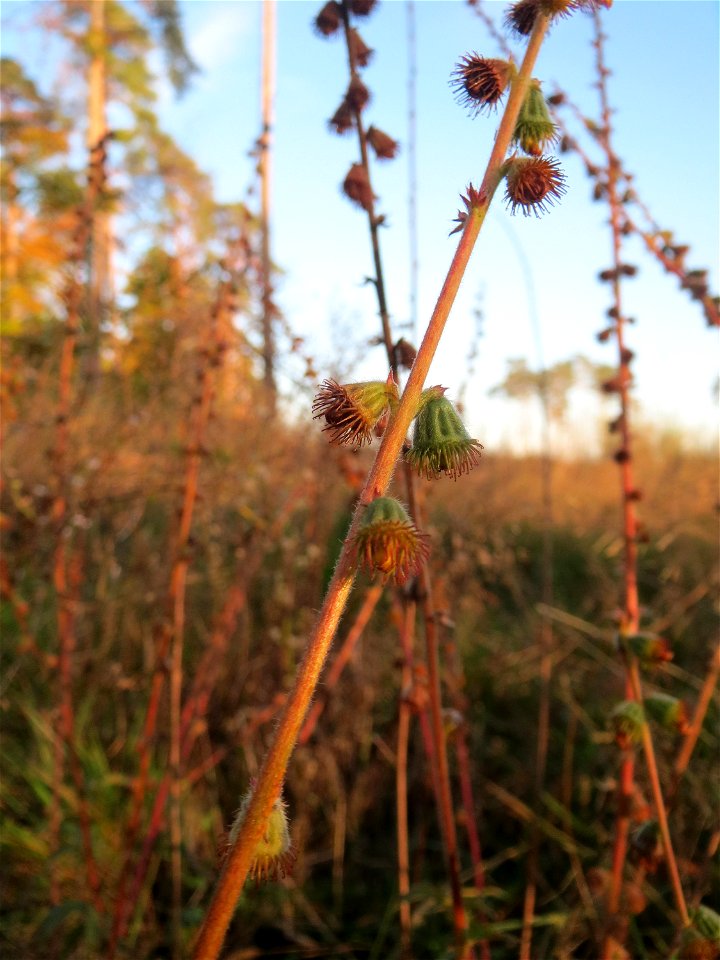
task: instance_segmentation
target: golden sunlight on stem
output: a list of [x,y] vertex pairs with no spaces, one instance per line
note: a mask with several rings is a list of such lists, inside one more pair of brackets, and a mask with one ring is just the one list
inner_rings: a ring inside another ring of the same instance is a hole
[[501,168],[542,41],[548,26],[548,16],[538,15],[525,56],[507,103],[481,187],[482,202],[470,212],[396,414],[391,420],[365,484],[351,526],[293,688],[278,723],[274,740],[259,771],[255,788],[234,844],[230,848],[209,909],[199,934],[194,953],[195,960],[214,960],[218,955],[249,869],[254,851],[262,836],[269,816],[282,787],[288,762],[352,587],[355,575],[351,555],[351,544],[365,505],[387,490],[406,435],[416,411],[425,380],[493,195],[501,179]]

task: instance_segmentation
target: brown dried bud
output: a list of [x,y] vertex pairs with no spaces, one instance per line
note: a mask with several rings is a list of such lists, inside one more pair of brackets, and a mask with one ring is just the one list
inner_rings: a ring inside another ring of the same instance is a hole
[[344,99],[333,116],[328,122],[329,126],[334,129],[337,134],[341,135],[352,129],[355,122],[354,113],[346,98]]
[[346,93],[345,99],[353,110],[361,111],[366,106],[370,99],[370,93],[361,79],[357,76],[353,76]]
[[566,97],[563,92],[556,92],[547,98],[549,104],[553,106],[559,106],[565,103]]
[[625,463],[631,461],[631,455],[629,451],[625,448],[621,448],[614,453],[613,459],[619,464]]
[[532,213],[538,216],[550,206],[566,192],[565,178],[556,159],[545,157],[534,157],[522,158],[516,157],[506,163],[506,201],[514,214],[519,206],[526,217]]
[[528,36],[531,32],[540,8],[540,3],[536,0],[518,0],[520,1],[512,5],[506,16],[505,21],[507,28],[513,31],[520,36]]
[[586,0],[519,0],[510,9],[505,19],[507,27],[521,36],[528,36],[533,29],[538,13],[546,14],[552,18],[570,15],[575,9],[585,5]]
[[371,211],[375,197],[374,197],[368,177],[365,168],[360,164],[354,164],[350,169],[343,184],[343,190],[348,197],[355,203],[367,211]]
[[602,343],[607,341],[614,332],[614,327],[608,327],[596,333],[596,339]]
[[351,61],[359,67],[366,67],[374,53],[373,49],[367,46],[356,29],[351,28],[349,32],[349,38],[348,42]]
[[635,488],[630,490],[626,493],[626,500],[628,501],[637,502],[642,500],[642,493],[639,489]]
[[367,140],[374,151],[377,159],[394,159],[398,150],[398,143],[388,135],[381,130],[371,125],[366,134]]
[[417,355],[417,350],[406,339],[402,338],[395,344],[394,348],[397,365],[406,369],[411,369]]
[[601,386],[602,391],[607,394],[618,393],[624,388],[630,385],[632,378],[628,371],[622,369],[616,376],[602,383]]
[[497,105],[515,72],[514,65],[510,62],[498,59],[488,59],[473,53],[462,58],[452,75],[451,84],[454,88],[457,102],[469,109],[471,116],[476,116],[485,108],[491,109]]
[[366,16],[370,14],[376,3],[376,0],[350,0],[350,8],[353,14],[357,16]]
[[342,12],[340,4],[333,0],[329,0],[322,8],[316,17],[314,23],[315,28],[317,32],[324,36],[329,36],[335,33],[339,28],[342,21]]

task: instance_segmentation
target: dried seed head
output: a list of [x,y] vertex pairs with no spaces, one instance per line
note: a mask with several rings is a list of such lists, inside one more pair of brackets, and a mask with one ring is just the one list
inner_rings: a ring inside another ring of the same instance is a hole
[[343,190],[349,199],[369,212],[372,208],[375,197],[372,191],[366,170],[362,164],[354,164],[350,169],[343,184]]
[[418,473],[429,479],[438,478],[441,472],[456,479],[470,470],[480,462],[482,446],[478,441],[470,437],[455,407],[444,395],[444,387],[433,387],[422,392],[421,405],[415,421],[412,446],[406,454],[406,459]]
[[398,584],[402,584],[412,575],[418,572],[429,554],[428,537],[418,531],[403,506],[394,498],[382,497],[374,500],[367,507],[352,545],[356,563],[363,566],[372,574],[380,574],[385,582],[391,578]]
[[348,43],[351,62],[360,67],[365,67],[369,62],[374,52],[372,48],[368,47],[358,32],[355,28],[350,28],[349,35]]
[[454,89],[457,102],[468,108],[471,116],[475,117],[485,108],[492,110],[498,103],[515,73],[515,66],[510,62],[498,59],[488,59],[473,53],[463,57],[452,74],[451,85]]
[[341,135],[352,129],[355,123],[354,113],[346,98],[343,100],[333,116],[328,122],[328,125],[335,130],[335,132]]
[[417,353],[416,348],[403,337],[394,345],[395,357],[397,365],[408,370],[412,369]]
[[612,0],[518,0],[510,9],[505,19],[506,27],[521,36],[527,36],[531,33],[538,15],[543,14],[553,19],[569,16],[577,10],[584,9],[592,9],[600,5],[609,6]]
[[541,5],[540,0],[520,0],[511,6],[505,18],[505,22],[508,29],[521,36],[528,36],[531,32],[538,14],[541,12]]
[[367,140],[370,144],[378,159],[394,159],[398,150],[398,143],[388,135],[381,130],[371,125],[366,134]]
[[357,16],[368,16],[372,11],[376,4],[377,0],[350,0],[350,6],[351,12]]
[[377,381],[353,383],[342,385],[331,379],[324,381],[312,407],[314,419],[323,418],[327,421],[323,431],[329,431],[331,442],[338,444],[351,444],[359,446],[371,442],[374,428],[388,409],[394,410],[399,402],[398,389],[391,374],[386,381]]
[[361,111],[366,106],[370,99],[370,92],[358,75],[352,77],[346,93],[345,98],[350,106],[357,111]]
[[338,31],[342,21],[342,12],[341,5],[333,0],[329,0],[322,8],[314,20],[314,25],[317,32],[322,35],[327,37]]
[[560,168],[557,159],[545,157],[536,157],[526,158],[514,157],[506,163],[506,200],[513,214],[520,208],[526,217],[532,213],[538,216],[550,206],[566,192],[565,177]]
[[557,139],[557,130],[550,116],[545,99],[538,81],[532,79],[520,111],[513,135],[512,141],[526,153],[539,158],[543,150]]
[[621,749],[625,750],[629,749],[641,739],[644,720],[644,713],[641,705],[635,701],[623,701],[614,707],[610,715],[610,725],[615,737],[616,742]]
[[[264,833],[254,852],[248,875],[258,883],[285,877],[291,872],[295,861],[295,856],[290,839],[285,805],[281,797],[277,798],[267,821]],[[243,822],[253,794],[253,786],[244,796],[230,832],[228,842],[230,847],[234,843]]]

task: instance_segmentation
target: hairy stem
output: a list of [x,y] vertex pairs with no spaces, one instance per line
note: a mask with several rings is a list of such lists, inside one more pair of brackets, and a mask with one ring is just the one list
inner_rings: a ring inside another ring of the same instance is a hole
[[501,179],[501,169],[548,23],[546,15],[538,15],[523,62],[510,94],[481,186],[481,200],[469,214],[396,413],[389,423],[359,499],[358,505],[314,630],[310,638],[292,690],[278,723],[273,741],[259,771],[255,788],[235,841],[229,851],[195,947],[194,960],[214,960],[218,955],[256,848],[263,834],[274,803],[280,793],[291,754],[353,584],[355,572],[351,554],[353,537],[358,528],[364,506],[385,492],[389,484],[406,435],[415,414],[427,375],[493,195]]

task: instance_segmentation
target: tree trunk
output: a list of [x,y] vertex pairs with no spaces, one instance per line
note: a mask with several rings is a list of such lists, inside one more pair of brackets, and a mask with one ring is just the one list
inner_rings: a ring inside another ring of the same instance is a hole
[[[85,373],[90,378],[98,376],[100,365],[101,328],[110,304],[110,272],[111,226],[109,214],[96,206],[92,213],[92,222],[90,235],[88,304],[86,334]],[[88,74],[88,113],[87,148],[97,165],[94,174],[102,179],[99,195],[102,202],[102,187],[105,177],[105,156],[104,139],[107,133],[106,110],[107,93],[105,0],[93,0],[90,4],[90,39],[91,57]]]

